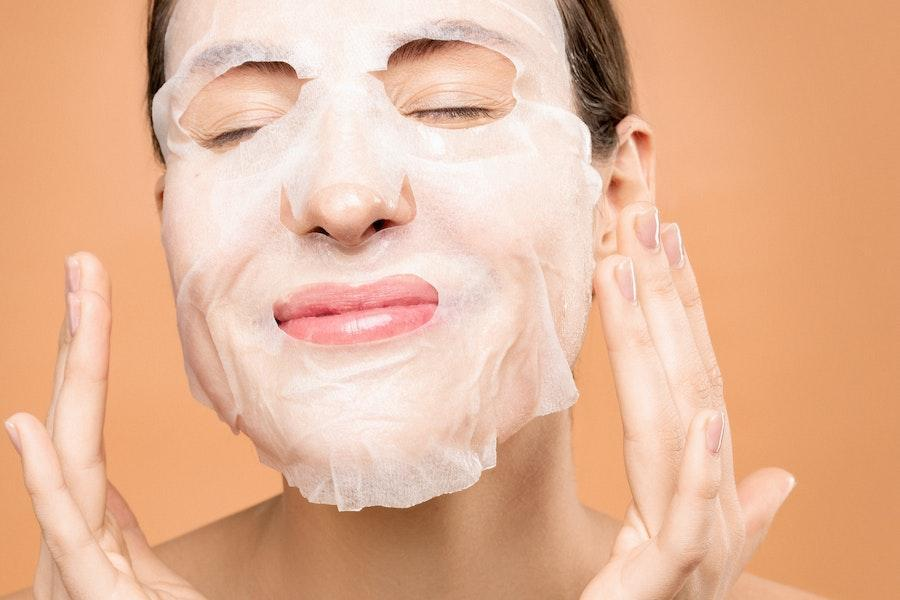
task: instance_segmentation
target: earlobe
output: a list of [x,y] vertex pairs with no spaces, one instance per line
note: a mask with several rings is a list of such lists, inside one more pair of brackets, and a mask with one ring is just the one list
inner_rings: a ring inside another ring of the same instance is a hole
[[161,218],[162,209],[163,205],[164,197],[165,175],[161,174],[157,180],[155,187],[154,193],[157,211],[160,218]]
[[606,162],[602,172],[604,176],[604,197],[598,203],[598,212],[595,216],[595,255],[599,259],[616,252],[617,246],[615,235],[618,217],[624,207],[631,203],[644,201],[655,203],[655,155],[653,134],[649,125],[638,116],[631,114],[624,119],[617,125],[618,144],[612,155]]

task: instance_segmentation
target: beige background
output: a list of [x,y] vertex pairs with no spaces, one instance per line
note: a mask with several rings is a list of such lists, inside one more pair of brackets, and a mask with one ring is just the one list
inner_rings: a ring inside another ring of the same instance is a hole
[[[740,476],[759,466],[780,465],[792,470],[800,481],[750,571],[839,598],[889,598],[898,592],[898,450],[900,302],[897,220],[900,212],[897,108],[900,5],[894,0],[852,2],[784,0],[648,0],[621,4],[636,71],[641,110],[658,132],[659,198],[665,220],[678,220],[699,277],[713,337],[724,373]],[[106,435],[111,477],[131,503],[154,544],[279,492],[279,475],[259,465],[247,439],[237,437],[188,395],[151,193],[157,173],[143,116],[143,1],[76,1],[0,2],[0,181],[3,199],[0,226],[0,417],[22,409],[43,416],[49,401],[56,332],[63,313],[63,257],[83,248],[97,253],[111,271],[114,284],[113,358]],[[620,516],[626,504],[619,422],[602,339],[594,321],[578,370],[583,396],[576,408],[578,475],[585,502]],[[39,535],[12,446],[0,443],[0,593],[28,585],[36,559]]]

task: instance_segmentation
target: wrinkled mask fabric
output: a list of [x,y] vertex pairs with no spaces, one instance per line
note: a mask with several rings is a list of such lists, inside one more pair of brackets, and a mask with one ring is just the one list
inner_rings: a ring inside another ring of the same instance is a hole
[[[591,162],[590,131],[574,113],[563,26],[553,1],[306,1],[179,0],[166,37],[166,82],[153,99],[154,128],[166,162],[161,234],[174,292],[178,327],[191,393],[231,427],[251,438],[261,462],[277,470],[310,501],[355,511],[369,506],[408,507],[473,485],[497,461],[496,447],[535,417],[569,408],[579,396],[570,370],[582,344],[591,298],[593,220],[603,186]],[[437,128],[399,113],[378,77],[397,48],[416,39],[459,40],[486,47],[507,57],[516,68],[513,109],[497,121],[462,129]],[[272,305],[300,286],[324,282],[357,285],[407,273],[422,278],[437,290],[438,306],[428,323],[401,335],[364,343],[329,345],[290,337],[276,323]],[[180,122],[188,105],[205,86],[234,67],[252,61],[286,62],[303,82],[295,105],[282,117],[227,151],[216,152],[199,144]],[[362,186],[387,203],[414,198],[415,218],[401,226],[384,228],[351,250],[320,234],[307,234],[292,228],[316,193],[332,185]]]

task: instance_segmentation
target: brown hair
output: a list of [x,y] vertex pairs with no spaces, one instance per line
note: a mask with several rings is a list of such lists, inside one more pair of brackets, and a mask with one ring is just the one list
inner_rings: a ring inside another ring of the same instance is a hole
[[[567,52],[578,104],[579,117],[590,127],[594,156],[606,157],[617,145],[616,125],[632,111],[632,91],[630,67],[625,42],[616,13],[610,0],[557,0],[566,34]],[[148,78],[147,91],[148,114],[152,126],[152,98],[165,81],[165,34],[176,0],[150,0],[147,39]],[[152,140],[157,157],[163,160],[155,134]]]

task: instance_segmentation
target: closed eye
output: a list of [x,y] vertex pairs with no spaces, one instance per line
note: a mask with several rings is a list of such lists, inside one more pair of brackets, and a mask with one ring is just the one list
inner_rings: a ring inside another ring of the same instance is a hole
[[417,110],[406,113],[404,115],[424,120],[469,120],[485,118],[493,119],[497,117],[492,110],[483,107],[469,106],[459,106],[455,107],[444,107],[432,109]]
[[198,140],[203,147],[210,149],[223,147],[239,143],[251,137],[263,127],[257,126],[255,127],[245,127],[223,132],[210,138]]
[[291,66],[283,62],[254,62],[250,61],[234,67],[207,84],[191,101],[180,121],[182,126],[201,147],[219,152],[225,152],[250,139],[256,132],[280,119],[296,104],[302,84],[308,80],[299,78]]
[[512,88],[517,73],[514,64],[503,54],[479,45],[457,40],[420,39],[409,42],[394,51],[388,61],[387,70],[372,73],[382,81],[386,93],[400,114],[432,127],[443,128],[473,128],[501,119],[512,111],[517,102]]

